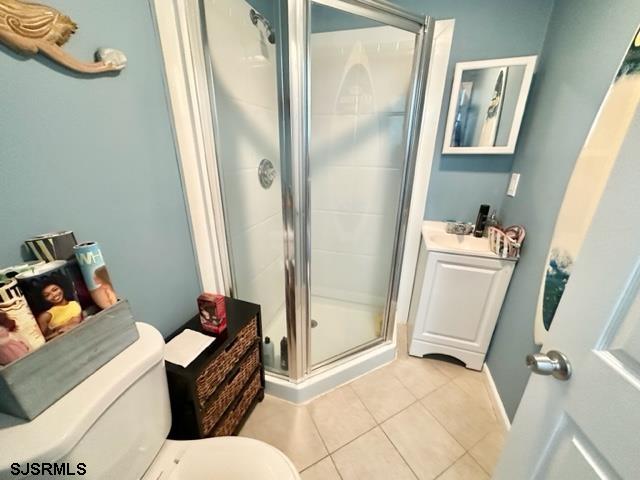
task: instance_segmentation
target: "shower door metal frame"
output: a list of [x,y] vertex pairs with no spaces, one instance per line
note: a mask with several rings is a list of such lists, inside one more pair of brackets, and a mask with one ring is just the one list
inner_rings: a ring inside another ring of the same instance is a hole
[[[278,30],[279,44],[278,54],[280,133],[285,259],[287,319],[290,367],[289,376],[275,375],[296,382],[347,361],[352,356],[391,339],[401,265],[420,129],[434,25],[434,21],[404,11],[387,2],[379,0],[318,0],[314,2],[417,34],[405,127],[405,156],[403,180],[394,246],[394,262],[386,307],[383,337],[345,352],[311,368],[310,360],[309,289],[310,232],[308,172],[310,58],[309,45],[309,23],[311,0],[281,0]],[[203,0],[149,0],[162,44],[166,75],[174,81],[173,87],[169,79],[166,88],[174,123],[173,127],[202,287],[225,292],[233,297],[234,283],[222,196],[223,185],[219,174],[217,153],[218,121],[214,98],[208,40],[204,23]]]
[[[299,382],[311,374],[320,373],[338,362],[391,339],[393,335],[393,328],[411,195],[433,35],[434,23],[430,17],[421,17],[381,0],[281,0],[278,32],[279,44],[280,139],[284,237],[285,279],[289,365],[289,380]],[[314,365],[311,361],[310,299],[311,295],[310,262],[311,258],[309,160],[310,119],[311,112],[310,97],[310,27],[311,5],[314,3],[371,19],[416,34],[416,43],[404,127],[404,159],[401,178],[402,182],[396,220],[391,273],[385,306],[382,336]]]
[[162,50],[165,76],[165,93],[173,120],[171,124],[190,223],[191,236],[202,290],[222,292],[233,297],[235,292],[235,285],[226,226],[222,185],[217,152],[217,114],[215,109],[213,85],[209,74],[211,66],[206,31],[203,0],[149,0],[150,11],[155,22]]

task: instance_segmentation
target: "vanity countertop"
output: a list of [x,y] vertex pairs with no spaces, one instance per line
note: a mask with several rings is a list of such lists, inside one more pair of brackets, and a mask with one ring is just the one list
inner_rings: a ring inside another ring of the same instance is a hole
[[489,241],[487,237],[477,238],[472,235],[459,235],[446,233],[446,222],[434,221],[424,221],[422,228],[422,238],[427,250],[446,253],[464,255],[483,257],[511,261],[516,261],[516,258],[501,258],[490,249]]

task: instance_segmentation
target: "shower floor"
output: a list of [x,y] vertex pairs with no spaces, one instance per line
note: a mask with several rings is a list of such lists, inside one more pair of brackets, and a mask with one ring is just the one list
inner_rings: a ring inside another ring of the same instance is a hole
[[[313,365],[377,338],[380,334],[383,315],[383,307],[379,307],[316,296],[311,296],[311,318],[317,322],[317,326],[311,329],[311,361]],[[280,341],[286,334],[286,321],[285,312],[283,308],[274,318],[264,324],[264,336],[268,336],[275,344],[275,365],[280,366]]]

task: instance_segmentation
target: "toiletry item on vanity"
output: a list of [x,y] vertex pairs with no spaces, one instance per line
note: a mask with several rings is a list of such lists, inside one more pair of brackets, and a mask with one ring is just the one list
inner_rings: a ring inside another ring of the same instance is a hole
[[467,235],[472,233],[474,227],[472,223],[468,222],[469,223],[454,221],[446,221],[446,233],[450,234],[463,235]]
[[280,346],[280,369],[284,371],[288,371],[288,345],[287,338],[286,336],[281,339]]
[[520,254],[520,250],[525,237],[526,232],[524,227],[520,225],[514,225],[503,229],[497,227],[491,228],[487,228],[488,232],[489,244],[492,251],[502,258],[518,258]]
[[489,214],[490,206],[486,204],[482,204],[479,209],[478,215],[476,220],[474,232],[474,236],[479,238],[483,236],[487,219]]
[[270,337],[266,336],[264,340],[263,345],[263,361],[265,366],[274,367],[274,345],[271,341]]
[[485,224],[485,233],[487,232],[490,227],[500,228],[500,222],[497,217],[497,211],[494,209],[488,217]]
[[210,293],[202,293],[197,300],[201,325],[203,330],[217,335],[223,332],[227,326],[227,319],[225,297],[222,295]]

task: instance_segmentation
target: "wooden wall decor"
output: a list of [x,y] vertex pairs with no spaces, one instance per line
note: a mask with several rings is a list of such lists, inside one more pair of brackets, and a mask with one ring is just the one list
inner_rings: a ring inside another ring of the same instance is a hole
[[65,15],[53,8],[45,5],[14,0],[0,0],[0,42],[21,54],[28,55],[34,55],[40,52],[62,65],[76,72],[91,74],[122,70],[126,65],[127,60],[125,54],[115,49],[101,48],[96,51],[95,62],[84,62],[67,53],[61,48],[78,28],[75,22]]

